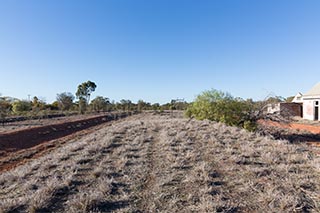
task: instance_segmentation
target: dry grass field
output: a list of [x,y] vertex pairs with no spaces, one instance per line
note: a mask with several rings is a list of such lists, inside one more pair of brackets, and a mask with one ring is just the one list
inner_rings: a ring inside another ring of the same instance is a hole
[[78,138],[69,139],[66,143],[41,156],[0,175],[0,212],[195,212],[320,212],[320,163],[319,148],[298,144],[290,144],[286,141],[276,140],[214,122],[190,120],[184,118],[179,114],[159,114],[146,113],[132,116],[111,124],[101,124],[97,130]]

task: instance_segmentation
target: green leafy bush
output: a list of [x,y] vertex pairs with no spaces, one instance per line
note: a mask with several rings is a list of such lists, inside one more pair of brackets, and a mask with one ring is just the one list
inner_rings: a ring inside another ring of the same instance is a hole
[[17,101],[13,103],[13,107],[12,109],[14,113],[18,114],[22,112],[24,112],[31,111],[32,107],[32,103],[30,101],[26,101],[22,100],[21,101]]
[[256,128],[256,119],[252,116],[254,111],[253,103],[239,98],[234,98],[231,94],[213,89],[204,92],[197,96],[196,100],[187,108],[186,112],[186,116],[195,118],[201,120],[207,119],[210,120],[224,123],[231,126],[236,126],[244,128],[253,132]]

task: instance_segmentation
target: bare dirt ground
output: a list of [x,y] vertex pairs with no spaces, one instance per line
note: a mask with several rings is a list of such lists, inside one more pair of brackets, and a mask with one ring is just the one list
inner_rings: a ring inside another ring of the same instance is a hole
[[177,114],[173,115],[167,114],[162,115],[147,113],[132,116],[115,122],[102,124],[74,137],[63,138],[60,146],[55,147],[42,155],[1,174],[0,179],[0,208],[2,212],[147,212],[320,212],[320,158],[317,152],[320,148],[297,144],[290,144],[286,141],[272,139],[214,122],[189,120]]
[[261,129],[261,131],[272,135],[277,139],[284,139],[294,143],[306,143],[310,145],[316,146],[320,146],[320,129],[319,122],[302,121],[289,123],[281,123],[273,121],[267,120],[269,121],[263,120],[265,121],[260,121]]
[[264,121],[263,124],[270,125],[278,127],[283,128],[294,130],[297,130],[309,132],[315,134],[320,134],[320,126],[318,126],[318,123],[314,124],[310,124],[296,123],[291,123],[285,124],[287,123],[282,123],[271,121]]

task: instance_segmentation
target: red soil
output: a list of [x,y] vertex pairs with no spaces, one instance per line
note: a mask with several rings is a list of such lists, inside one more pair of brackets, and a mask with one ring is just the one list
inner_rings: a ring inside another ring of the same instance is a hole
[[260,121],[261,124],[274,126],[287,129],[300,130],[304,130],[314,134],[320,134],[320,126],[314,126],[305,124],[291,123],[289,124],[281,123],[273,121],[267,121],[263,120],[265,121]]
[[[270,121],[262,120],[258,122],[263,125],[264,125],[277,127],[285,129],[297,130],[309,132],[311,134],[317,135],[320,134],[320,126],[316,126],[305,124],[294,123],[290,123],[286,124],[287,123],[281,123],[273,121]],[[317,139],[313,140],[315,141],[308,141],[307,144],[316,146],[320,146],[320,141]]]
[[4,171],[8,171],[33,159],[40,157],[45,154],[56,148],[61,146],[67,142],[75,138],[79,138],[87,134],[89,134],[96,130],[93,128],[88,128],[90,129],[83,130],[61,138],[54,140],[46,142],[44,142],[34,147],[33,147],[26,149],[22,149],[18,151],[14,152],[4,152],[4,155],[1,155],[0,160],[0,173]]
[[90,128],[106,122],[127,116],[126,114],[109,114],[107,115],[102,115],[80,120],[49,125],[20,130],[7,133],[0,133],[0,171],[8,170],[17,166],[33,158],[39,157],[41,155],[73,138],[80,137],[94,130],[95,129]]

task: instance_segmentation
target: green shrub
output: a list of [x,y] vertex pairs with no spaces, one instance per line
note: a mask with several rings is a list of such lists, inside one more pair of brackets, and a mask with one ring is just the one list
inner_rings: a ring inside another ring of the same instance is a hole
[[196,100],[188,107],[185,113],[186,117],[193,117],[200,120],[208,119],[213,121],[222,122],[230,126],[236,126],[244,128],[251,131],[254,131],[256,127],[256,119],[252,116],[254,111],[252,103],[248,101],[244,101],[243,99],[235,98],[228,93],[212,89],[204,92],[197,96]]
[[24,112],[31,111],[32,109],[32,103],[29,101],[19,100],[21,101],[17,101],[13,103],[12,109],[14,113],[18,114],[22,112]]

